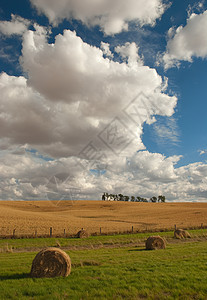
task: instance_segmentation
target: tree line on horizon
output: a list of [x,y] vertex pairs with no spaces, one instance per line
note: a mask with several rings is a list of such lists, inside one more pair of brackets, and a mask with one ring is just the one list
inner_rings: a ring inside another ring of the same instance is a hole
[[145,202],[160,203],[164,203],[166,201],[166,197],[162,195],[157,196],[159,197],[154,196],[152,197],[148,200],[146,198],[138,196],[131,196],[131,197],[126,195],[118,194],[112,194],[104,193],[102,196],[102,200],[107,201],[117,201],[134,202]]

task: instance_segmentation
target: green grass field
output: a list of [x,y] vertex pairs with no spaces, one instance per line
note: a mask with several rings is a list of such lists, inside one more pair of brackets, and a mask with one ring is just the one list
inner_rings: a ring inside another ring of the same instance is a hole
[[45,246],[55,246],[57,239],[30,239],[8,240],[0,240],[0,248],[2,251],[0,254],[0,299],[84,299],[189,299],[207,299],[207,286],[206,282],[207,274],[207,250],[206,231],[192,231],[193,239],[186,241],[176,241],[172,239],[172,233],[161,233],[168,241],[166,250],[146,251],[144,247],[144,241],[149,234],[138,234],[114,236],[108,236],[92,237],[85,239],[58,239],[58,241],[69,255],[72,262],[72,273],[66,278],[31,279],[29,276],[32,261],[38,251]]

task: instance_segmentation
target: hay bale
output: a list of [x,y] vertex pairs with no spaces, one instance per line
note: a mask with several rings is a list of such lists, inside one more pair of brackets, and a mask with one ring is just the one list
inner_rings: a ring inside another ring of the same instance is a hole
[[58,248],[52,247],[41,250],[37,255],[36,255],[32,263],[32,266],[30,276],[33,277],[37,278],[46,277],[57,277],[59,276],[66,277],[70,274],[71,270],[71,261],[69,256],[62,250]]
[[85,238],[89,237],[89,233],[85,230],[84,229],[80,230],[77,234],[77,237],[80,238]]
[[162,237],[158,236],[152,236],[148,238],[146,242],[146,249],[149,250],[165,249],[166,248],[166,244],[164,239]]
[[189,235],[188,231],[181,229],[176,229],[174,232],[174,237],[178,239],[191,238],[190,233]]

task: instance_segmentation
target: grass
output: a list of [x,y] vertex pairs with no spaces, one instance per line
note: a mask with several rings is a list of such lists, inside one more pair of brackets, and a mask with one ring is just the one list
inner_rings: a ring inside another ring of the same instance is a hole
[[[91,248],[111,246],[126,246],[129,244],[143,244],[147,237],[151,235],[159,235],[165,238],[170,242],[173,237],[173,232],[167,232],[141,233],[129,234],[125,234],[109,236],[104,235],[102,236],[92,236],[86,239],[68,238],[33,238],[29,239],[25,238],[19,239],[0,239],[0,252],[12,252],[12,250],[20,250],[18,251],[24,250],[29,251],[34,250],[45,247],[52,246],[58,246],[59,243],[61,247],[71,249],[87,248]],[[200,229],[198,230],[187,230],[193,238],[207,238],[207,229]]]
[[[207,241],[193,241],[173,243],[168,244],[166,250],[152,251],[146,251],[143,246],[128,246],[132,241],[144,239],[149,235],[133,235],[91,237],[83,240],[73,239],[58,239],[61,245],[65,243],[73,243],[73,249],[66,251],[71,258],[72,264],[72,271],[70,276],[66,278],[38,279],[33,279],[28,276],[31,266],[32,261],[37,252],[30,252],[34,246],[53,246],[57,239],[12,240],[6,242],[13,243],[13,247],[22,252],[0,253],[0,300],[15,299],[83,299],[174,299],[207,299],[207,288],[206,284],[207,270]],[[96,243],[102,243],[102,248],[95,249]],[[197,236],[203,232],[196,232],[192,233]],[[113,243],[113,248],[108,247],[109,243]],[[29,252],[23,252],[26,247]],[[161,233],[163,234],[172,235],[172,233]]]

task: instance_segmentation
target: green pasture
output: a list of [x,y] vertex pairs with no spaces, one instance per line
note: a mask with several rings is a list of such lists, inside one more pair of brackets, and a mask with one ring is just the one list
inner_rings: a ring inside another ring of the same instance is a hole
[[[107,236],[91,237],[83,240],[73,239],[59,239],[58,241],[69,255],[72,262],[72,273],[66,278],[57,278],[33,279],[29,277],[32,261],[38,251],[35,247],[39,248],[47,246],[53,246],[57,243],[57,239],[39,239],[0,240],[0,247],[2,251],[0,254],[0,300],[15,299],[91,299],[165,299],[207,299],[207,244],[204,231],[196,231],[191,233],[195,237],[186,241],[179,241],[172,239],[172,232],[164,233],[159,233],[166,237],[168,242],[166,250],[146,251],[143,242],[149,234],[138,234],[114,236]],[[7,243],[7,253],[5,247],[5,243]],[[70,246],[69,250],[66,248]]]
[[[154,232],[126,234],[112,235],[92,236],[86,239],[70,238],[28,238],[6,239],[0,239],[0,252],[4,252],[12,250],[16,251],[20,250],[30,251],[50,246],[57,246],[59,245],[64,248],[74,249],[85,248],[97,248],[111,246],[126,246],[130,244],[144,244],[146,238],[152,235],[159,235],[163,237],[170,243],[174,240],[173,237],[173,231],[169,231],[165,232]],[[200,239],[207,238],[207,229],[200,229],[198,230],[188,230],[188,231],[194,239]]]

